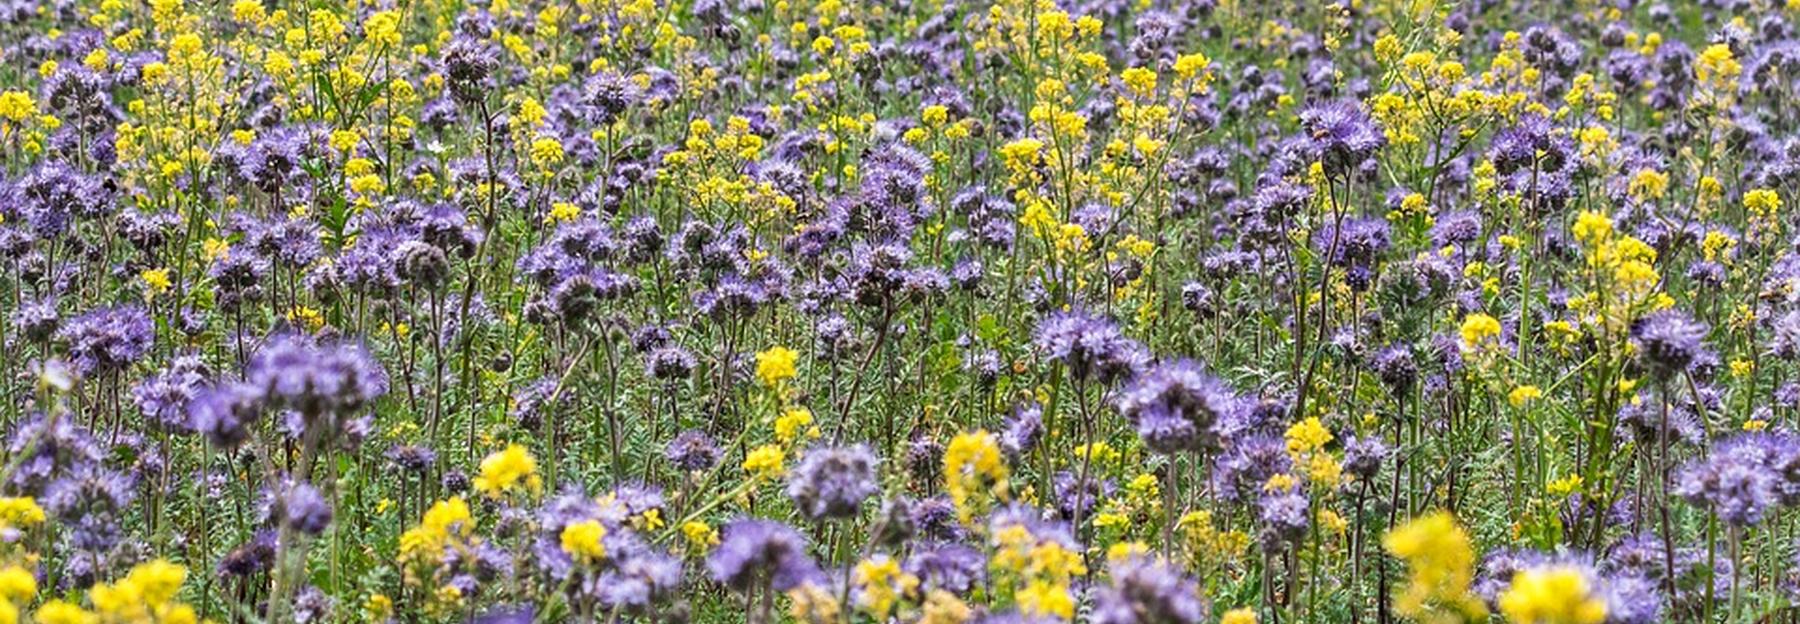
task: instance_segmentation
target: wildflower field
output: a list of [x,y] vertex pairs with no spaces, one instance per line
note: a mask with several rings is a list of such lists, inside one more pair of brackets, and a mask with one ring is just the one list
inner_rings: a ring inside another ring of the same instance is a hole
[[1317,623],[1710,624],[1800,622],[1800,214],[1800,0],[1702,0],[4,0],[0,19],[0,624],[705,622],[1239,624]]

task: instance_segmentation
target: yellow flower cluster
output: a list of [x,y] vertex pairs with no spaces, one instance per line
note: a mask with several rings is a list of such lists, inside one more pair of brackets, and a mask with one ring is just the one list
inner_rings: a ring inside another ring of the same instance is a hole
[[1485,619],[1487,607],[1470,592],[1475,554],[1467,534],[1448,512],[1437,512],[1411,521],[1392,530],[1383,539],[1383,546],[1389,552],[1406,563],[1410,574],[1408,585],[1394,600],[1394,609],[1404,616],[1422,621],[1456,621]]
[[776,387],[797,375],[797,365],[798,354],[793,350],[780,346],[775,346],[761,352],[757,353],[755,374],[762,384],[769,387]]
[[498,498],[518,490],[523,489],[535,495],[543,488],[541,478],[537,473],[536,459],[521,445],[515,443],[500,451],[489,455],[480,464],[480,474],[471,482],[474,488],[492,498]]
[[603,541],[608,531],[598,520],[588,520],[570,524],[564,527],[559,536],[560,545],[562,550],[580,562],[594,562],[605,558],[606,550]]
[[399,557],[403,564],[418,561],[434,561],[441,556],[446,548],[465,543],[474,532],[475,526],[467,504],[461,497],[455,497],[436,502],[423,516],[419,525],[403,533],[399,541]]
[[1607,609],[1605,601],[1593,591],[1593,584],[1581,570],[1565,565],[1535,567],[1516,573],[1509,588],[1499,597],[1498,606],[1508,621],[1517,624],[1599,624],[1606,619]]
[[1028,616],[1057,618],[1068,620],[1074,616],[1075,600],[1070,587],[1073,579],[1086,575],[1087,571],[1081,553],[1071,550],[1055,539],[1045,539],[1033,534],[1027,527],[1019,524],[1007,524],[996,529],[990,539],[994,551],[988,567],[997,574],[997,583],[1009,583],[1012,587],[1020,612]]
[[980,511],[974,508],[988,499],[1003,500],[1008,497],[1008,472],[995,436],[984,430],[958,434],[946,448],[943,465],[945,487],[965,523]]
[[137,565],[122,579],[112,583],[97,584],[88,591],[88,598],[93,610],[90,614],[73,604],[56,601],[44,606],[37,615],[38,621],[181,624],[195,624],[199,619],[193,608],[175,599],[187,575],[185,567],[159,559]]
[[921,583],[919,578],[902,570],[898,561],[885,555],[876,555],[857,564],[854,569],[852,581],[858,590],[857,607],[878,621],[885,621],[900,600],[915,596]]

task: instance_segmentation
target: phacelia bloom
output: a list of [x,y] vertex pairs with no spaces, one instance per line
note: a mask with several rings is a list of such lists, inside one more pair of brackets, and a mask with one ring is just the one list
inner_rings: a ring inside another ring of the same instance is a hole
[[1060,361],[1070,367],[1071,374],[1078,378],[1092,378],[1104,383],[1109,383],[1135,372],[1148,360],[1148,353],[1141,344],[1124,336],[1115,323],[1103,318],[1075,312],[1058,312],[1040,322],[1034,334],[1034,344],[1049,359]]
[[367,350],[355,343],[320,343],[294,335],[282,335],[274,338],[253,356],[246,365],[244,383],[262,393],[271,407],[290,409],[308,416],[331,414],[343,415],[361,409],[386,393],[389,383],[385,371]]
[[1632,339],[1638,350],[1638,360],[1658,377],[1666,378],[1683,372],[1700,357],[1705,348],[1704,341],[1709,329],[1682,312],[1670,309],[1654,313],[1638,321],[1632,328]]
[[78,371],[84,376],[116,374],[140,360],[152,347],[155,336],[154,327],[148,311],[141,306],[130,305],[97,309],[72,319],[57,332],[57,336],[68,343],[70,356]]
[[1313,244],[1317,251],[1333,264],[1340,267],[1370,266],[1376,263],[1382,253],[1386,252],[1390,244],[1390,230],[1386,219],[1377,217],[1367,218],[1347,218],[1340,224],[1325,224],[1313,238]]
[[1386,135],[1359,103],[1349,100],[1316,103],[1302,110],[1298,114],[1302,128],[1306,131],[1320,152],[1327,174],[1337,176],[1354,171],[1386,143]]
[[1258,500],[1258,517],[1262,530],[1261,536],[1265,544],[1272,545],[1284,542],[1295,542],[1303,538],[1310,523],[1309,513],[1310,504],[1305,495],[1296,489],[1266,494]]
[[268,511],[269,519],[278,522],[291,529],[309,535],[320,535],[332,521],[333,511],[329,504],[317,489],[305,482],[292,482],[279,487],[281,491],[272,497]]
[[444,46],[441,58],[445,77],[456,97],[460,100],[473,102],[484,96],[485,84],[498,65],[497,53],[487,43],[468,37],[456,37]]
[[19,334],[32,341],[41,342],[49,340],[59,329],[60,319],[54,299],[42,298],[19,303],[10,317]]
[[805,539],[791,527],[777,521],[749,518],[742,518],[727,524],[723,529],[720,543],[707,558],[707,567],[712,579],[737,592],[748,593],[767,583],[776,591],[786,591],[820,576],[820,570],[808,554]]
[[1343,472],[1362,479],[1369,479],[1377,473],[1391,451],[1376,437],[1352,437],[1345,441],[1344,447]]
[[426,447],[411,445],[395,445],[384,454],[388,461],[407,473],[422,475],[437,461],[437,454],[432,450]]
[[903,567],[909,573],[919,578],[922,587],[928,590],[939,589],[959,595],[963,595],[983,580],[986,572],[986,558],[977,550],[967,545],[952,543],[944,543],[915,548],[912,555],[907,558]]
[[175,359],[168,367],[141,382],[132,389],[132,399],[147,421],[169,431],[181,433],[191,431],[187,408],[189,403],[199,394],[205,384],[206,368],[197,356],[183,356]]
[[678,434],[669,444],[664,456],[677,468],[686,472],[704,471],[716,465],[720,458],[720,451],[713,439],[702,430],[688,430]]
[[809,449],[801,462],[790,475],[786,493],[802,513],[814,520],[855,517],[862,503],[879,490],[875,469],[877,461],[874,454],[867,446],[861,444],[847,447]]
[[1093,621],[1104,624],[1197,624],[1205,619],[1206,613],[1198,583],[1175,567],[1144,555],[1133,555],[1110,565],[1111,584],[1098,590],[1095,600]]
[[1136,428],[1148,447],[1157,452],[1168,454],[1194,450],[1212,442],[1213,426],[1234,406],[1236,398],[1229,386],[1206,372],[1198,363],[1185,359],[1155,365],[1133,378],[1120,392],[1116,401],[1117,408]]
[[1369,361],[1370,367],[1390,389],[1396,396],[1406,396],[1417,381],[1419,372],[1410,348],[1402,343],[1379,349]]
[[999,435],[1001,447],[1009,458],[1016,458],[1029,453],[1035,448],[1043,433],[1043,421],[1042,406],[1034,401],[1014,409],[1004,423],[1004,427]]
[[1708,456],[1692,460],[1678,471],[1671,492],[1691,503],[1709,510],[1727,524],[1740,527],[1760,524],[1776,505],[1800,503],[1800,438],[1784,432],[1761,431],[1745,433],[1716,444]]

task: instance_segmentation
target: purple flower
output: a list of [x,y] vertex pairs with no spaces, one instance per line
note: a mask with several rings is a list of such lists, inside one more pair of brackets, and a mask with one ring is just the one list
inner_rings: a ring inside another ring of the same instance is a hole
[[1150,358],[1142,345],[1122,334],[1116,324],[1107,319],[1078,312],[1057,312],[1040,322],[1034,334],[1034,344],[1048,359],[1059,361],[1070,367],[1071,374],[1078,379],[1095,379],[1103,383],[1110,383],[1135,372]]
[[1015,408],[1005,421],[1000,436],[1001,449],[1010,457],[1015,459],[1032,451],[1036,446],[1043,432],[1042,406],[1034,401]]
[[333,518],[333,510],[318,490],[307,482],[290,482],[281,487],[282,491],[272,497],[267,513],[269,520],[276,521],[293,530],[309,535],[320,535],[327,527]]
[[959,595],[964,594],[985,578],[986,559],[980,552],[969,546],[953,543],[940,543],[917,547],[905,561],[903,567],[908,573],[918,577],[925,590],[939,589]]
[[1160,363],[1133,378],[1119,393],[1116,402],[1117,408],[1135,427],[1149,448],[1159,453],[1170,454],[1194,450],[1213,443],[1213,426],[1233,408],[1236,398],[1230,387],[1208,373],[1196,362],[1185,358],[1171,362]]
[[1305,496],[1297,488],[1293,490],[1266,494],[1258,502],[1257,515],[1262,528],[1261,536],[1265,544],[1271,546],[1285,542],[1296,542],[1304,537],[1309,526],[1310,504]]
[[474,102],[486,96],[485,86],[498,64],[497,52],[483,41],[473,37],[457,36],[444,46],[441,57],[445,78],[457,99],[467,102]]
[[528,603],[519,605],[505,605],[489,608],[480,615],[469,620],[470,624],[532,624],[537,622],[535,606]]
[[96,309],[71,320],[57,332],[58,337],[67,342],[70,355],[79,373],[85,377],[98,373],[109,375],[119,373],[142,358],[152,347],[155,336],[153,324],[147,310],[141,306],[129,305]]
[[1313,238],[1313,246],[1334,265],[1342,267],[1372,266],[1390,246],[1390,230],[1386,218],[1373,217],[1369,218],[1347,218],[1340,224],[1325,224]]
[[695,472],[710,469],[719,461],[720,451],[713,439],[703,431],[695,429],[685,431],[679,434],[669,443],[665,456],[677,468],[685,472]]
[[206,367],[197,356],[183,356],[177,358],[166,368],[141,382],[132,389],[132,399],[148,422],[166,430],[180,433],[191,432],[191,421],[188,416],[188,405],[200,392],[206,376]]
[[1693,504],[1706,508],[1728,524],[1741,527],[1759,524],[1777,505],[1800,503],[1800,438],[1784,432],[1763,431],[1744,433],[1716,444],[1708,456],[1692,460],[1678,471],[1671,492]]
[[721,542],[708,557],[706,563],[712,579],[737,592],[746,593],[765,586],[784,592],[820,576],[820,570],[808,554],[805,540],[796,530],[778,521],[741,517],[723,527]]
[[1300,111],[1298,115],[1302,128],[1310,137],[1318,150],[1328,175],[1340,176],[1353,171],[1387,143],[1385,134],[1359,103],[1352,100],[1338,100],[1313,104]]
[[187,405],[187,415],[190,429],[206,436],[211,444],[222,449],[233,449],[248,439],[250,430],[263,413],[262,397],[255,389],[241,383],[225,383],[201,390]]
[[872,451],[865,445],[860,444],[846,447],[810,449],[790,476],[786,492],[800,511],[812,520],[851,518],[857,514],[861,504],[878,490],[875,467],[877,460]]
[[1205,619],[1206,611],[1197,582],[1169,564],[1141,555],[1134,555],[1110,565],[1111,584],[1097,590],[1092,620],[1099,624],[1197,624]]
[[1406,396],[1410,391],[1417,380],[1419,372],[1410,347],[1403,344],[1396,344],[1378,350],[1370,360],[1369,366],[1396,396]]
[[385,453],[385,457],[397,467],[408,473],[417,474],[424,474],[436,461],[437,457],[434,451],[425,447],[410,445],[395,445]]
[[1378,437],[1370,436],[1368,437],[1352,437],[1345,441],[1343,467],[1345,472],[1361,479],[1370,479],[1377,473],[1391,451]]
[[41,298],[20,303],[11,316],[11,320],[21,335],[34,342],[43,342],[49,340],[58,331],[60,320],[55,300],[48,298]]
[[271,408],[291,409],[309,417],[330,414],[342,415],[361,409],[386,393],[389,384],[385,371],[366,349],[355,343],[320,343],[294,335],[279,335],[250,358],[245,368],[245,384],[261,393]]
[[1706,325],[1697,322],[1681,311],[1670,309],[1654,313],[1638,321],[1632,328],[1632,339],[1638,350],[1638,360],[1659,378],[1667,378],[1685,371],[1700,358],[1705,349],[1704,340],[1708,332]]

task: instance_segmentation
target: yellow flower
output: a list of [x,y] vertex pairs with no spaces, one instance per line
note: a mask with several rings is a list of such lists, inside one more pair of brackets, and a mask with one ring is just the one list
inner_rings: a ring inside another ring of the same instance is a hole
[[1593,586],[1581,571],[1573,567],[1560,565],[1534,568],[1521,571],[1514,575],[1511,586],[1500,596],[1498,602],[1500,609],[1509,621],[1518,624],[1598,624],[1605,620],[1607,609],[1603,599],[1592,592]]
[[779,446],[771,444],[762,446],[750,452],[742,464],[742,468],[754,478],[764,478],[769,479],[778,478],[784,471],[785,454]]
[[1536,385],[1521,385],[1511,390],[1507,397],[1509,404],[1516,408],[1522,407],[1532,401],[1542,397],[1542,392]]
[[480,475],[473,480],[473,487],[494,499],[522,486],[534,494],[541,489],[541,479],[536,473],[537,464],[535,458],[521,445],[515,443],[510,445],[505,449],[487,456],[480,464]]
[[566,223],[576,220],[580,215],[581,210],[577,205],[567,202],[554,202],[548,214],[543,221],[547,224],[554,223]]
[[548,168],[561,163],[564,159],[564,150],[560,141],[553,137],[541,136],[532,142],[530,152],[531,162],[541,168]]
[[374,593],[364,602],[363,611],[369,621],[378,622],[386,621],[392,617],[394,610],[394,605],[392,599],[384,594]]
[[1651,169],[1644,169],[1637,172],[1629,182],[1628,190],[1632,196],[1642,199],[1660,199],[1665,195],[1669,181],[1668,174]]
[[984,430],[958,434],[946,448],[943,466],[946,487],[955,505],[966,521],[972,514],[967,506],[972,495],[985,490],[985,486],[991,484],[995,495],[1004,498],[1006,494],[1008,470],[1002,460],[1002,454],[994,435]]
[[93,624],[99,620],[96,616],[77,605],[59,599],[50,601],[39,607],[34,616],[35,624]]
[[1329,430],[1324,427],[1318,417],[1310,417],[1289,427],[1285,435],[1289,452],[1296,454],[1308,453],[1320,449],[1333,440],[1334,436]]
[[433,558],[441,555],[445,547],[455,539],[464,538],[473,533],[474,525],[469,508],[464,500],[459,497],[436,502],[423,516],[420,525],[403,533],[399,541],[399,557],[403,562],[417,558]]
[[922,609],[924,611],[918,624],[962,624],[973,619],[974,615],[972,609],[955,595],[940,589],[933,589],[927,593]]
[[1604,214],[1592,211],[1583,211],[1578,217],[1572,231],[1577,240],[1590,245],[1608,239],[1612,235],[1614,226],[1612,219]]
[[1022,171],[1036,165],[1039,161],[1041,151],[1044,146],[1042,141],[1031,138],[1022,138],[1008,143],[1001,148],[1001,152],[1007,164],[1016,171]]
[[1220,624],[1257,624],[1257,617],[1255,612],[1247,608],[1237,608],[1226,612],[1220,620]]
[[[1768,189],[1755,189],[1745,193],[1742,201],[1745,207],[1760,216],[1767,217],[1772,216],[1779,212],[1783,205],[1782,200],[1776,191]],[[0,110],[5,110],[1,106]]]
[[1157,76],[1154,71],[1140,67],[1132,67],[1121,72],[1120,78],[1133,93],[1140,97],[1148,98],[1154,94],[1157,87]]
[[606,551],[603,541],[607,531],[596,519],[566,525],[560,534],[560,542],[562,550],[580,561],[591,562],[604,558]]
[[1501,327],[1497,319],[1486,314],[1480,313],[1473,313],[1466,316],[1460,328],[1460,333],[1465,346],[1469,348],[1475,348],[1487,339],[1498,336],[1501,332]]
[[9,528],[22,528],[36,525],[45,521],[46,515],[43,509],[30,497],[0,497],[0,525]]
[[1045,580],[1034,580],[1018,591],[1015,597],[1021,613],[1030,616],[1053,616],[1066,621],[1073,618],[1075,603],[1067,585]]
[[719,543],[719,537],[717,531],[705,523],[697,520],[685,523],[681,528],[684,537],[690,545],[698,549],[708,548]]
[[1694,66],[1695,77],[1703,84],[1712,84],[1721,88],[1730,87],[1732,82],[1741,71],[1741,66],[1735,59],[1729,45],[1718,43],[1709,46],[1703,50],[1695,61]]
[[23,91],[12,90],[0,94],[0,116],[17,123],[33,117],[37,115],[37,109],[31,95]]
[[1406,562],[1410,575],[1408,586],[1395,597],[1394,609],[1403,615],[1420,621],[1447,621],[1451,618],[1474,620],[1486,618],[1486,606],[1470,592],[1475,555],[1467,534],[1448,512],[1437,512],[1411,521],[1388,532],[1383,539],[1384,549]]
[[232,7],[233,19],[241,23],[250,24],[260,23],[264,18],[266,14],[264,3],[258,0],[237,0]]
[[112,583],[97,584],[90,589],[88,596],[102,621],[161,622],[196,621],[190,607],[172,602],[186,576],[186,568],[160,559],[137,565],[124,578]]
[[27,602],[37,594],[38,588],[35,576],[30,572],[14,564],[0,571],[0,597],[15,602]]
[[1206,70],[1210,66],[1211,60],[1202,53],[1194,53],[1178,56],[1174,68],[1177,75],[1184,80],[1190,80]]
[[855,565],[853,582],[860,591],[857,600],[858,606],[878,620],[884,620],[900,599],[916,592],[920,581],[917,577],[903,571],[897,560],[881,554]]
[[786,411],[776,419],[774,426],[776,437],[783,444],[790,444],[800,437],[817,438],[820,432],[813,426],[814,420],[812,413],[804,407],[796,407]]
[[401,43],[402,39],[399,29],[400,15],[395,11],[390,10],[376,12],[368,17],[364,23],[364,32],[367,40],[386,48],[398,47]]
[[145,285],[147,292],[150,296],[160,295],[171,287],[170,273],[167,268],[144,269],[140,274],[140,278]]
[[794,621],[815,624],[835,623],[841,620],[841,606],[833,593],[813,582],[808,581],[786,592],[790,602],[789,614]]
[[794,351],[781,346],[775,346],[756,354],[756,377],[766,386],[773,387],[797,375],[796,363],[799,355]]

